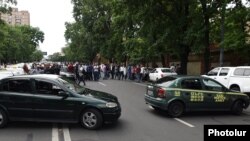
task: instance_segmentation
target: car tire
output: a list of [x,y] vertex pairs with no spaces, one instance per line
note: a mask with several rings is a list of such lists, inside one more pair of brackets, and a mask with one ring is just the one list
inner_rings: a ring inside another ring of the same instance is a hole
[[8,121],[8,119],[5,111],[1,109],[0,110],[0,128],[1,128],[5,127]]
[[240,100],[236,100],[238,101],[235,101],[231,109],[231,112],[236,115],[240,115],[243,111],[243,102]]
[[183,103],[179,101],[175,101],[171,103],[168,107],[168,114],[172,117],[179,117],[184,113],[185,107]]
[[94,109],[90,108],[92,109],[88,109],[84,110],[84,111],[81,116],[81,125],[87,129],[93,130],[97,129],[101,127],[103,123],[103,117],[102,115],[98,110]]

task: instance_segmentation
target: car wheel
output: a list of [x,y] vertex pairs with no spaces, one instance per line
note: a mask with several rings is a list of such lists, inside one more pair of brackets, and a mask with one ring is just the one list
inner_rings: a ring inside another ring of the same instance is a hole
[[0,110],[0,128],[2,128],[6,125],[8,121],[7,116],[5,112],[5,110],[4,112],[1,108]]
[[86,109],[82,114],[81,118],[81,122],[82,126],[83,126],[88,129],[95,130],[93,129],[97,129],[101,127],[103,123],[103,119],[102,115],[98,110],[94,109]]
[[234,86],[230,88],[230,90],[240,92],[240,88],[238,86]]
[[184,112],[184,108],[185,108],[183,103],[179,101],[175,101],[171,103],[168,108],[168,114],[173,117],[177,117],[181,116]]
[[243,102],[239,100],[238,100],[236,101],[235,101],[233,105],[231,110],[233,114],[238,115],[240,115],[242,113],[243,109]]

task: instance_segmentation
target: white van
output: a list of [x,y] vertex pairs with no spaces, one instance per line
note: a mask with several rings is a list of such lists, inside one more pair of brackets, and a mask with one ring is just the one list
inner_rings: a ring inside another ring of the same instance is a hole
[[210,71],[205,75],[202,75],[216,80],[228,88],[235,91],[239,91],[245,93],[250,93],[250,66],[239,66],[237,67],[219,67],[215,68]]

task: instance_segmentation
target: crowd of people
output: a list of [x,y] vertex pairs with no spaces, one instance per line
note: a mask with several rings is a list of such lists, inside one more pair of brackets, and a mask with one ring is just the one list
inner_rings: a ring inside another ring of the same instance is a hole
[[75,74],[76,78],[76,80],[81,81],[83,81],[85,85],[85,80],[93,81],[97,81],[101,79],[105,80],[108,79],[127,80],[134,80],[138,82],[140,82],[146,80],[145,76],[148,72],[148,69],[144,69],[146,68],[142,65],[129,65],[127,66],[123,64],[117,64],[113,63],[109,64],[102,64],[98,65],[97,63],[91,64],[86,64],[78,63],[78,62],[74,64],[71,63],[63,65],[63,67],[67,67],[67,70],[70,72]]
[[[60,75],[60,71],[65,70],[69,73],[75,74],[74,75],[76,81],[79,85],[82,81],[85,86],[86,84],[85,80],[86,81],[97,81],[101,79],[104,80],[110,79],[123,80],[133,80],[137,82],[148,81],[149,78],[148,75],[152,68],[144,67],[142,64],[130,65],[112,63],[108,64],[88,63],[89,64],[76,62],[74,63],[70,62],[58,63],[50,62],[52,63],[36,63],[28,64],[26,62],[23,66],[23,72],[26,74],[55,74]],[[175,70],[175,71],[178,70],[178,66],[171,66],[171,68]]]

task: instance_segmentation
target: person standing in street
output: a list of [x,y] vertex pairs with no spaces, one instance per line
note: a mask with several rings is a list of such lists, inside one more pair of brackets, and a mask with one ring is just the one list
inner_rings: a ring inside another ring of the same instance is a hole
[[85,87],[86,84],[85,81],[85,76],[86,72],[83,66],[82,66],[79,72],[79,79],[78,84],[79,86],[82,81]]

